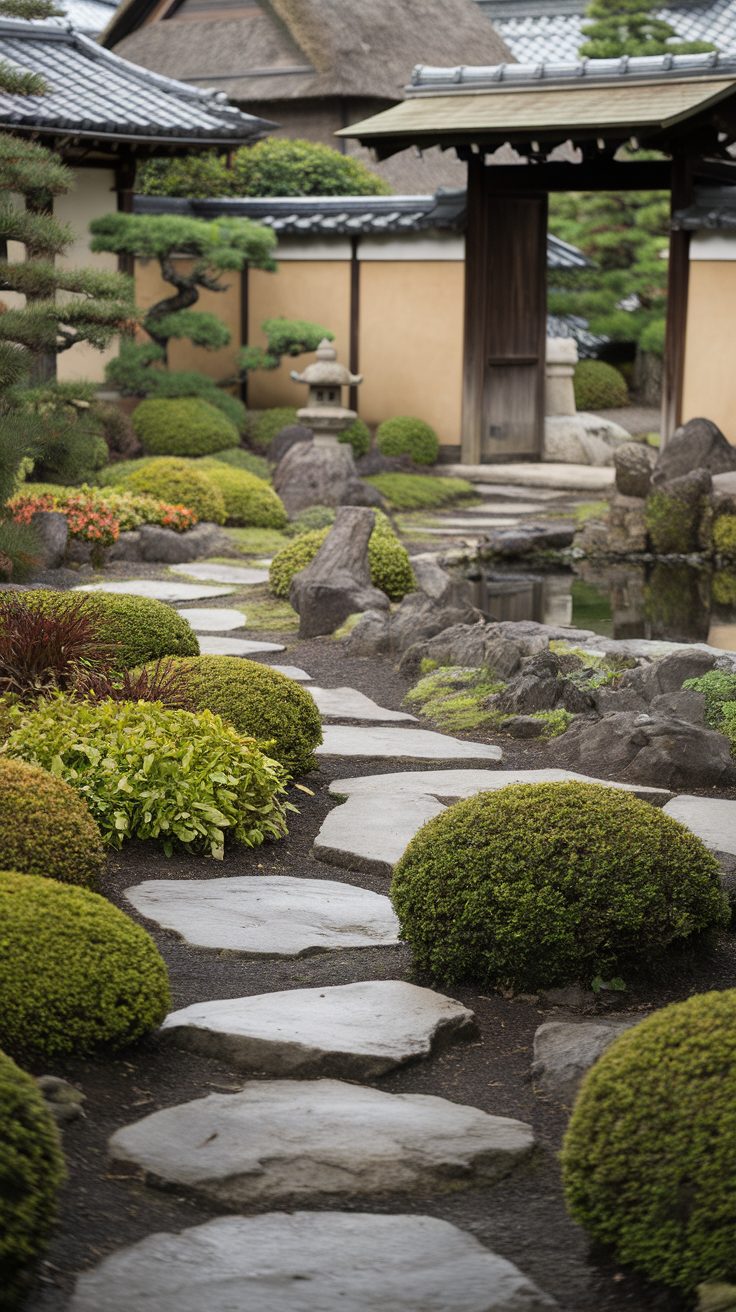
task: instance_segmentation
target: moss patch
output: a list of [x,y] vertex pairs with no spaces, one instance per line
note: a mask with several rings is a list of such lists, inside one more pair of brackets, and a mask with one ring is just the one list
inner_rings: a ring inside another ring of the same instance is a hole
[[442,729],[451,731],[470,730],[486,725],[499,724],[506,718],[484,704],[489,697],[503,689],[504,683],[492,678],[488,670],[465,667],[444,666],[424,675],[405,698],[406,704],[421,717],[430,719]]

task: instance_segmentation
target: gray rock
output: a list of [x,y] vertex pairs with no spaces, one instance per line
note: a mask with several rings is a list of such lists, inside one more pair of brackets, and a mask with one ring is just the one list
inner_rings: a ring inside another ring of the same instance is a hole
[[697,469],[703,469],[714,475],[736,470],[736,450],[727,440],[715,423],[705,418],[695,418],[678,428],[659,453],[652,478],[653,486],[659,486]]
[[36,538],[36,546],[34,553],[39,567],[46,569],[58,568],[62,563],[66,554],[68,538],[68,525],[65,515],[57,511],[38,511],[31,517],[30,526]]
[[545,725],[543,721],[528,715],[515,715],[505,722],[503,728],[504,732],[513,737],[526,739],[533,738],[539,738],[544,733]]
[[[424,638],[418,634],[406,649],[399,665],[400,671],[411,676],[418,670],[423,660],[430,659],[441,665],[451,665],[486,668],[501,681],[507,679],[520,668],[522,657],[529,651],[527,642],[520,644],[499,634],[495,625],[490,625],[481,620],[474,623],[454,623],[431,638]],[[546,649],[547,643],[543,640],[535,645],[540,649]]]
[[368,508],[344,507],[338,510],[334,524],[316,555],[307,567],[294,576],[290,589],[290,602],[300,617],[299,637],[307,638],[334,632],[349,615],[362,611],[388,609],[389,604],[386,595],[372,585],[368,560],[368,545],[375,521],[375,514]]
[[441,1312],[550,1312],[557,1306],[507,1260],[496,1256],[469,1234],[435,1217],[329,1212],[274,1213],[250,1217],[223,1217],[176,1234],[158,1233],[115,1253],[78,1278],[69,1312],[200,1312],[321,1312]]
[[268,448],[266,455],[271,464],[278,465],[289,450],[298,443],[310,441],[314,438],[311,428],[298,423],[284,426],[273,439]]
[[657,458],[657,452],[645,443],[633,442],[621,444],[614,453],[614,462],[617,492],[627,498],[646,498],[650,489],[653,469]]
[[494,706],[505,712],[525,715],[531,712],[552,710],[559,707],[575,714],[591,712],[594,705],[593,695],[563,677],[561,659],[548,650],[524,660],[521,672],[509,682],[506,688],[494,698]]
[[348,687],[342,688],[322,688],[311,685],[308,691],[315,701],[322,717],[330,719],[365,721],[376,723],[405,722],[416,722],[416,717],[406,712],[392,710],[382,707],[359,691]]
[[567,1104],[571,1104],[583,1077],[588,1070],[615,1039],[637,1021],[592,1020],[587,1022],[548,1021],[537,1029],[534,1036],[532,1077],[537,1088]]
[[616,493],[611,501],[608,516],[606,546],[610,553],[616,555],[627,555],[646,552],[647,545],[646,502],[640,498]]
[[696,834],[711,850],[736,856],[736,801],[687,795],[678,795],[666,804],[664,811]]
[[716,667],[718,658],[712,654],[694,647],[685,647],[649,664],[624,672],[618,685],[618,690],[631,690],[646,703],[663,694],[679,693],[685,681],[694,678],[698,678]]
[[500,761],[502,757],[501,749],[492,745],[462,740],[428,730],[409,728],[327,725],[324,730],[324,741],[315,751],[319,758],[349,758],[445,762],[449,764],[481,761]]
[[36,1078],[36,1084],[44,1099],[50,1113],[58,1125],[63,1125],[84,1116],[84,1105],[87,1096],[79,1089],[62,1078],[51,1075],[44,1075]]
[[116,561],[137,562],[143,560],[141,538],[139,529],[120,533],[117,540],[107,551],[107,561],[112,562]]
[[297,989],[254,996],[197,1003],[167,1016],[159,1037],[215,1057],[243,1071],[258,1071],[277,1076],[336,1076],[358,1081],[371,1080],[406,1063],[424,1058],[445,1042],[476,1034],[473,1013],[463,1005],[432,990],[398,980],[377,980],[344,985]]
[[143,560],[171,564],[190,561],[218,552],[231,550],[232,543],[223,530],[213,523],[201,522],[182,534],[167,528],[152,524],[142,524],[138,530],[141,555]]
[[736,782],[736,765],[731,756],[729,739],[715,731],[671,717],[638,715],[630,711],[607,716],[595,722],[580,720],[573,723],[566,733],[556,740],[556,755],[561,764],[586,772],[593,772],[602,768],[625,780],[656,784],[671,789],[716,785],[729,786]]
[[377,489],[361,480],[358,476],[350,444],[338,444],[336,448],[317,447],[313,441],[299,441],[292,445],[277,465],[274,475],[274,486],[291,518],[311,505],[329,506],[364,505],[384,506],[384,501]]
[[321,1199],[438,1191],[490,1184],[502,1178],[528,1158],[535,1143],[531,1128],[521,1122],[489,1115],[475,1108],[424,1095],[391,1094],[363,1086],[327,1080],[257,1081],[235,1094],[216,1094],[157,1112],[116,1132],[108,1142],[112,1159],[139,1166],[153,1182],[184,1188],[230,1208]]
[[694,725],[705,726],[705,699],[704,695],[693,690],[682,690],[678,692],[663,693],[653,698],[649,706],[649,714],[685,720]]
[[417,591],[430,598],[436,604],[442,606],[456,603],[458,599],[457,595],[463,586],[439,564],[437,560],[421,559],[414,558],[411,562],[417,586]]
[[482,546],[478,551],[482,559],[496,556],[511,558],[523,557],[539,551],[559,550],[571,546],[575,535],[575,524],[550,524],[521,524],[517,527],[496,529],[489,533],[487,545]]
[[313,845],[314,856],[319,860],[348,869],[389,876],[411,840],[424,823],[445,811],[444,805],[430,796],[398,794],[393,796],[387,792],[378,796],[378,801],[357,794],[329,812],[325,818]]

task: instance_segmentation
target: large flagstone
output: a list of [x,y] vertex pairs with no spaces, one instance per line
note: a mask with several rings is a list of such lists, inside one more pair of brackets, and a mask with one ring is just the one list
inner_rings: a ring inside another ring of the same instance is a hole
[[312,676],[299,667],[291,665],[273,664],[269,667],[298,682],[311,682]]
[[407,797],[427,795],[450,802],[473,796],[479,792],[506,787],[513,784],[557,783],[574,781],[618,788],[663,807],[674,795],[669,790],[637,784],[623,783],[592,777],[564,769],[547,768],[534,770],[512,769],[458,769],[394,772],[337,779],[329,784],[329,793],[340,797],[401,795]]
[[174,565],[170,567],[172,572],[196,579],[245,586],[267,583],[268,579],[268,570],[239,565],[229,565],[218,562],[199,561]]
[[219,1218],[176,1234],[158,1233],[116,1252],[79,1277],[69,1312],[223,1312],[416,1312],[550,1312],[558,1306],[509,1262],[486,1249],[472,1236],[442,1220],[424,1215],[392,1215],[317,1211]]
[[323,744],[315,751],[318,757],[327,757],[446,762],[451,763],[471,762],[479,760],[498,761],[502,759],[501,749],[493,745],[464,741],[429,730],[408,728],[353,727],[341,725],[325,726]]
[[168,1015],[160,1032],[161,1039],[217,1057],[246,1072],[259,1071],[278,1076],[338,1076],[356,1080],[370,1080],[408,1062],[428,1056],[438,1044],[476,1033],[473,1013],[463,1005],[432,990],[399,980],[376,980],[336,986],[296,989],[249,997],[233,998],[197,1003]]
[[736,801],[726,799],[706,798],[692,795],[678,795],[666,804],[664,810],[671,816],[685,825],[713,850],[736,855]]
[[259,655],[277,653],[285,650],[284,645],[241,638],[235,638],[217,634],[198,634],[199,647],[201,655],[225,655],[239,657],[258,657]]
[[535,1141],[529,1125],[433,1096],[385,1093],[369,1087],[326,1079],[310,1080],[254,1081],[236,1094],[216,1094],[159,1111],[115,1132],[108,1145],[113,1160],[138,1166],[152,1182],[187,1189],[218,1204],[233,1207],[446,1190],[494,1183],[530,1156]]
[[120,595],[134,595],[174,603],[207,599],[230,594],[235,589],[223,585],[214,587],[185,583],[168,579],[141,579],[137,580],[111,581],[95,584],[81,585],[72,590],[92,593],[99,592]]
[[183,608],[179,611],[188,621],[197,633],[222,633],[241,628],[246,624],[246,615],[238,609],[231,607],[205,607],[203,608]]
[[355,689],[347,687],[335,688],[322,688],[314,686],[308,689],[316,704],[321,715],[330,718],[370,721],[379,723],[394,722],[416,722],[416,717],[410,714],[381,707],[369,697]]
[[127,889],[125,895],[140,914],[179,935],[192,946],[216,950],[227,950],[247,956],[296,957],[337,949],[393,945],[398,942],[398,923],[387,897],[351,885],[325,880],[284,876],[241,876],[198,880],[151,880]]

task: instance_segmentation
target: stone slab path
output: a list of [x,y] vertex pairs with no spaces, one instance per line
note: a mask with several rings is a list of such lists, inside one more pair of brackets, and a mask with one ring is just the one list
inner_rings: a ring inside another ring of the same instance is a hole
[[618,788],[662,807],[674,796],[669,790],[637,784],[613,782],[562,769],[549,768],[534,770],[504,770],[458,769],[396,772],[334,780],[329,786],[329,791],[334,797],[401,795],[407,797],[427,795],[450,802],[473,796],[482,791],[504,788],[512,784],[531,784],[569,782],[580,782]]
[[89,592],[100,592],[121,595],[135,595],[171,603],[201,600],[227,595],[233,592],[233,588],[222,585],[213,587],[184,583],[172,580],[150,579],[139,579],[76,586],[72,591]]
[[322,688],[314,686],[308,689],[321,714],[328,719],[343,719],[369,721],[378,723],[401,722],[417,722],[417,717],[405,712],[391,710],[379,706],[375,701],[356,690],[348,687],[334,688]]
[[482,536],[488,531],[498,528],[507,528],[516,527],[522,523],[519,518],[510,517],[502,518],[496,517],[487,520],[482,523],[468,524],[454,527],[447,525],[417,529],[417,537],[434,536],[439,536],[451,538],[470,537],[476,538]]
[[298,682],[311,682],[311,676],[304,670],[299,667],[288,665],[274,664],[269,667]]
[[198,1003],[170,1014],[164,1022],[159,1037],[182,1047],[189,1047],[225,1061],[245,1072],[261,1071],[278,1076],[336,1076],[356,1080],[370,1080],[408,1062],[429,1056],[439,1044],[476,1034],[473,1013],[462,1004],[429,989],[398,980],[377,980],[330,987],[296,989],[255,996]]
[[518,487],[587,492],[594,491],[607,491],[613,488],[615,477],[614,468],[550,462],[531,463],[513,462],[506,464],[480,465],[468,465],[452,464],[442,465],[438,472],[442,475],[463,478],[474,483],[491,484],[510,484]]
[[216,562],[199,561],[170,566],[171,572],[201,580],[245,586],[268,583],[268,570],[243,566],[229,565]]
[[230,607],[203,607],[201,608],[181,608],[179,613],[188,620],[195,632],[200,633],[213,633],[226,632],[241,628],[246,624],[246,615],[238,609]]
[[417,761],[433,761],[459,764],[482,760],[499,762],[502,758],[501,749],[492,745],[464,741],[429,730],[406,728],[381,728],[335,725],[325,727],[323,744],[315,750],[318,757],[354,758]]
[[[247,657],[278,653],[287,650],[283,644],[277,644],[249,639],[228,637],[217,634],[206,634],[198,633],[200,653],[204,655],[222,655],[240,657]],[[294,667],[282,667],[285,669]]]
[[552,1312],[556,1305],[509,1262],[488,1251],[474,1237],[434,1217],[330,1212],[294,1212],[248,1217],[223,1217],[176,1234],[158,1233],[111,1256],[80,1278],[68,1312],[259,1312],[429,1312]]
[[199,880],[152,880],[127,888],[125,896],[140,914],[173,931],[192,946],[214,950],[225,950],[251,957],[297,957],[343,948],[363,948],[398,944],[398,922],[387,897],[340,882],[285,876],[242,876]]
[[434,1192],[496,1182],[529,1157],[535,1141],[530,1127],[519,1121],[499,1117],[434,1096],[387,1093],[368,1087],[328,1079],[316,1080],[255,1081],[236,1094],[217,1094],[159,1111],[114,1133],[108,1146],[113,1160],[138,1166],[152,1182],[184,1188],[230,1208],[332,1198]]
[[678,795],[665,806],[665,812],[685,825],[703,841],[709,849],[736,855],[736,802],[725,799],[715,799],[689,795]]

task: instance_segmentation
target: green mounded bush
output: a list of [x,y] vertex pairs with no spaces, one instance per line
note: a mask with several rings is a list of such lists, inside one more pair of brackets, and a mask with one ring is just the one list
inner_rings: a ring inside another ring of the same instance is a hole
[[142,401],[135,409],[132,420],[136,435],[147,454],[185,457],[202,456],[237,445],[239,437],[238,429],[221,411],[200,398],[192,397],[174,398],[154,397]]
[[423,420],[411,417],[397,417],[382,422],[378,427],[376,434],[376,444],[380,452],[385,456],[391,457],[408,456],[416,465],[431,465],[437,462],[439,451],[439,442],[435,430]]
[[79,1057],[104,1044],[117,1049],[136,1040],[159,1024],[171,1006],[166,967],[150,935],[97,893],[33,875],[3,872],[0,877],[0,1044],[12,1054],[36,1054],[51,1057],[73,1054]]
[[125,839],[158,840],[169,855],[177,844],[189,851],[201,851],[222,859],[226,834],[249,847],[285,833],[283,770],[249,739],[211,712],[166,709],[158,702],[108,700],[75,702],[59,694],[31,708],[11,707],[7,714],[12,728],[4,748],[8,756],[53,769],[86,801],[107,845],[119,848]]
[[296,407],[276,407],[261,412],[257,415],[249,414],[246,431],[251,444],[259,451],[266,452],[277,435],[284,427],[298,423]]
[[736,699],[736,674],[723,670],[714,669],[699,677],[688,679],[683,684],[683,689],[701,693],[705,699],[705,713],[708,724],[715,729],[720,729],[722,723],[724,705]]
[[366,478],[383,496],[392,510],[407,511],[437,508],[465,498],[478,496],[471,483],[463,479],[430,475],[395,472],[388,472]]
[[0,1053],[0,1288],[2,1292],[2,1306],[10,1312],[23,1304],[33,1267],[45,1248],[56,1216],[58,1192],[66,1175],[59,1133],[55,1123],[33,1078],[21,1069],[5,1054]]
[[716,517],[713,527],[713,545],[717,554],[731,558],[736,557],[736,514],[725,514]]
[[238,446],[227,448],[214,454],[212,458],[221,463],[244,470],[269,483],[271,479],[271,472],[270,467],[266,459],[243,447]]
[[223,656],[201,656],[176,662],[177,668],[186,670],[189,691],[196,708],[213,712],[231,724],[237,732],[257,739],[268,753],[293,775],[302,774],[315,767],[314,750],[322,741],[321,721],[314,700],[301,685],[265,665],[237,657]]
[[351,445],[355,459],[367,454],[371,446],[371,433],[369,427],[358,417],[353,423],[337,435],[339,442]]
[[223,525],[226,518],[225,502],[223,495],[208,473],[192,460],[160,456],[121,479],[122,487],[134,492],[148,494],[174,505],[183,504],[195,511],[199,520]]
[[[378,510],[374,528],[370,538],[368,555],[373,585],[387,593],[391,600],[398,601],[416,586],[409,556],[393,531],[387,518]],[[300,534],[279,551],[272,561],[269,571],[269,582],[272,593],[277,597],[288,598],[292,579],[313,560],[330,531],[329,527]]]
[[574,389],[576,405],[579,411],[594,411],[624,407],[628,402],[628,392],[626,382],[619,370],[604,361],[596,360],[583,360],[576,365],[574,376]]
[[395,868],[391,893],[403,936],[412,948],[416,965],[446,984],[468,979],[484,985],[531,989],[617,977],[628,966],[641,964],[705,928],[728,925],[728,909],[719,885],[719,865],[697,837],[663,812],[621,790],[598,785],[565,783],[513,786],[457,803],[420,829]]
[[86,805],[65,782],[47,771],[3,756],[0,760],[0,861],[15,871],[49,877],[66,883],[94,887],[104,865],[105,855],[100,833]]
[[[89,605],[95,609],[100,636],[116,648],[115,663],[122,669],[129,669],[149,661],[170,655],[195,656],[200,652],[197,637],[186,618],[172,607],[158,600],[131,595],[104,593],[89,593]],[[29,595],[45,607],[63,612],[68,602],[67,594],[46,590],[38,590]]]
[[580,1090],[564,1142],[562,1160],[565,1197],[571,1215],[595,1241],[613,1250],[618,1261],[682,1294],[691,1295],[700,1283],[736,1279],[736,990],[697,995],[659,1010],[616,1039],[590,1070]]
[[211,458],[200,462],[200,466],[222,494],[225,504],[226,522],[233,525],[280,529],[284,528],[287,522],[287,516],[282,502],[271,486],[261,478],[242,469],[235,468]]

